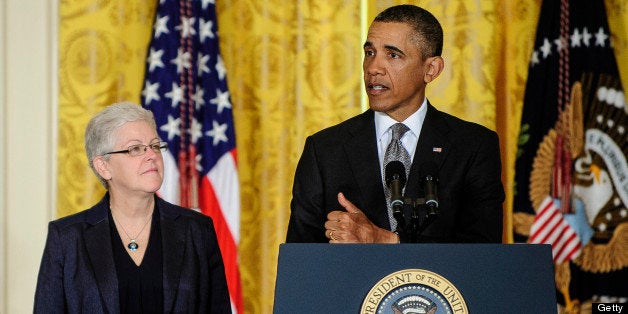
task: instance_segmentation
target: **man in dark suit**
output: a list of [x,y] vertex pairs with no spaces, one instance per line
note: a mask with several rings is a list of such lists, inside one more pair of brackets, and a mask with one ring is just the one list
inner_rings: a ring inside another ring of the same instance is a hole
[[[407,130],[400,139],[411,160],[411,166],[406,170],[408,180],[403,192],[405,218],[406,223],[415,209],[420,213],[419,229],[424,228],[413,242],[501,242],[502,230],[502,204],[504,200],[498,137],[496,133],[480,125],[464,121],[435,109],[425,97],[425,86],[439,76],[445,64],[441,56],[443,41],[442,28],[434,16],[422,8],[410,5],[401,5],[387,9],[378,15],[370,27],[364,47],[364,78],[370,109],[359,115],[308,137],[295,175],[287,242],[374,243],[396,243],[409,240],[405,233],[396,232],[405,227],[406,232],[409,228],[405,224],[397,227],[387,199],[384,175],[386,150],[392,137],[391,126],[402,122]],[[426,206],[416,206],[425,195],[423,179],[429,173],[439,178],[437,193],[439,198],[438,215],[425,219]]]

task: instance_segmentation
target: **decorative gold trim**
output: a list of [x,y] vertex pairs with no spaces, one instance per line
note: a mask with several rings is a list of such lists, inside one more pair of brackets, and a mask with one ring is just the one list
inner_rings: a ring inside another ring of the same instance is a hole
[[580,256],[573,261],[576,264],[582,269],[589,272],[598,273],[604,273],[612,271],[616,271],[620,269],[628,266],[628,238],[628,223],[623,223],[617,226],[611,239],[607,244],[594,244],[590,242],[584,247]]
[[515,233],[525,236],[530,236],[530,230],[535,218],[535,215],[530,214],[522,212],[517,212],[513,214],[513,228]]
[[548,133],[540,144],[533,162],[533,168],[530,177],[530,186],[529,190],[531,202],[535,212],[545,197],[550,194],[552,171],[554,165],[555,143],[557,137],[557,133],[554,129],[550,129]]

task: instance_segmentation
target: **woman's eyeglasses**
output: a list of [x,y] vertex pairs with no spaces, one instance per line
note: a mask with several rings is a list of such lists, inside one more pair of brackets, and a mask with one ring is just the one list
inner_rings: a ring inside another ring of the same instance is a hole
[[141,144],[129,146],[126,150],[114,151],[103,154],[104,155],[125,153],[132,157],[142,156],[146,153],[149,148],[159,155],[162,152],[166,151],[168,146],[166,142],[155,142],[157,143],[152,143],[148,145]]

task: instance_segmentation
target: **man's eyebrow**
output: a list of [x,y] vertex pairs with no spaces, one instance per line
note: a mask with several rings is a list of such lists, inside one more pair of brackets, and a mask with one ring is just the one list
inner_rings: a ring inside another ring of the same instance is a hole
[[387,45],[383,46],[388,50],[391,50],[396,52],[402,55],[406,55],[405,54],[403,51],[396,47],[394,46]]
[[[390,45],[386,45],[384,46],[387,50],[391,50],[396,52],[402,55],[405,55],[405,53],[400,49],[394,46]],[[364,43],[363,48],[372,48],[373,46],[373,44],[372,43],[367,41],[367,42]]]

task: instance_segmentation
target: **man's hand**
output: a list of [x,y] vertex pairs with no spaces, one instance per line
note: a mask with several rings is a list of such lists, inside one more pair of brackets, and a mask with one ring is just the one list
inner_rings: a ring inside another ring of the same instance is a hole
[[325,236],[330,239],[329,243],[398,243],[399,239],[397,235],[390,231],[378,227],[371,222],[360,209],[344,197],[343,193],[338,193],[338,202],[344,207],[346,211],[332,211],[327,216],[327,220],[325,224],[326,231]]

